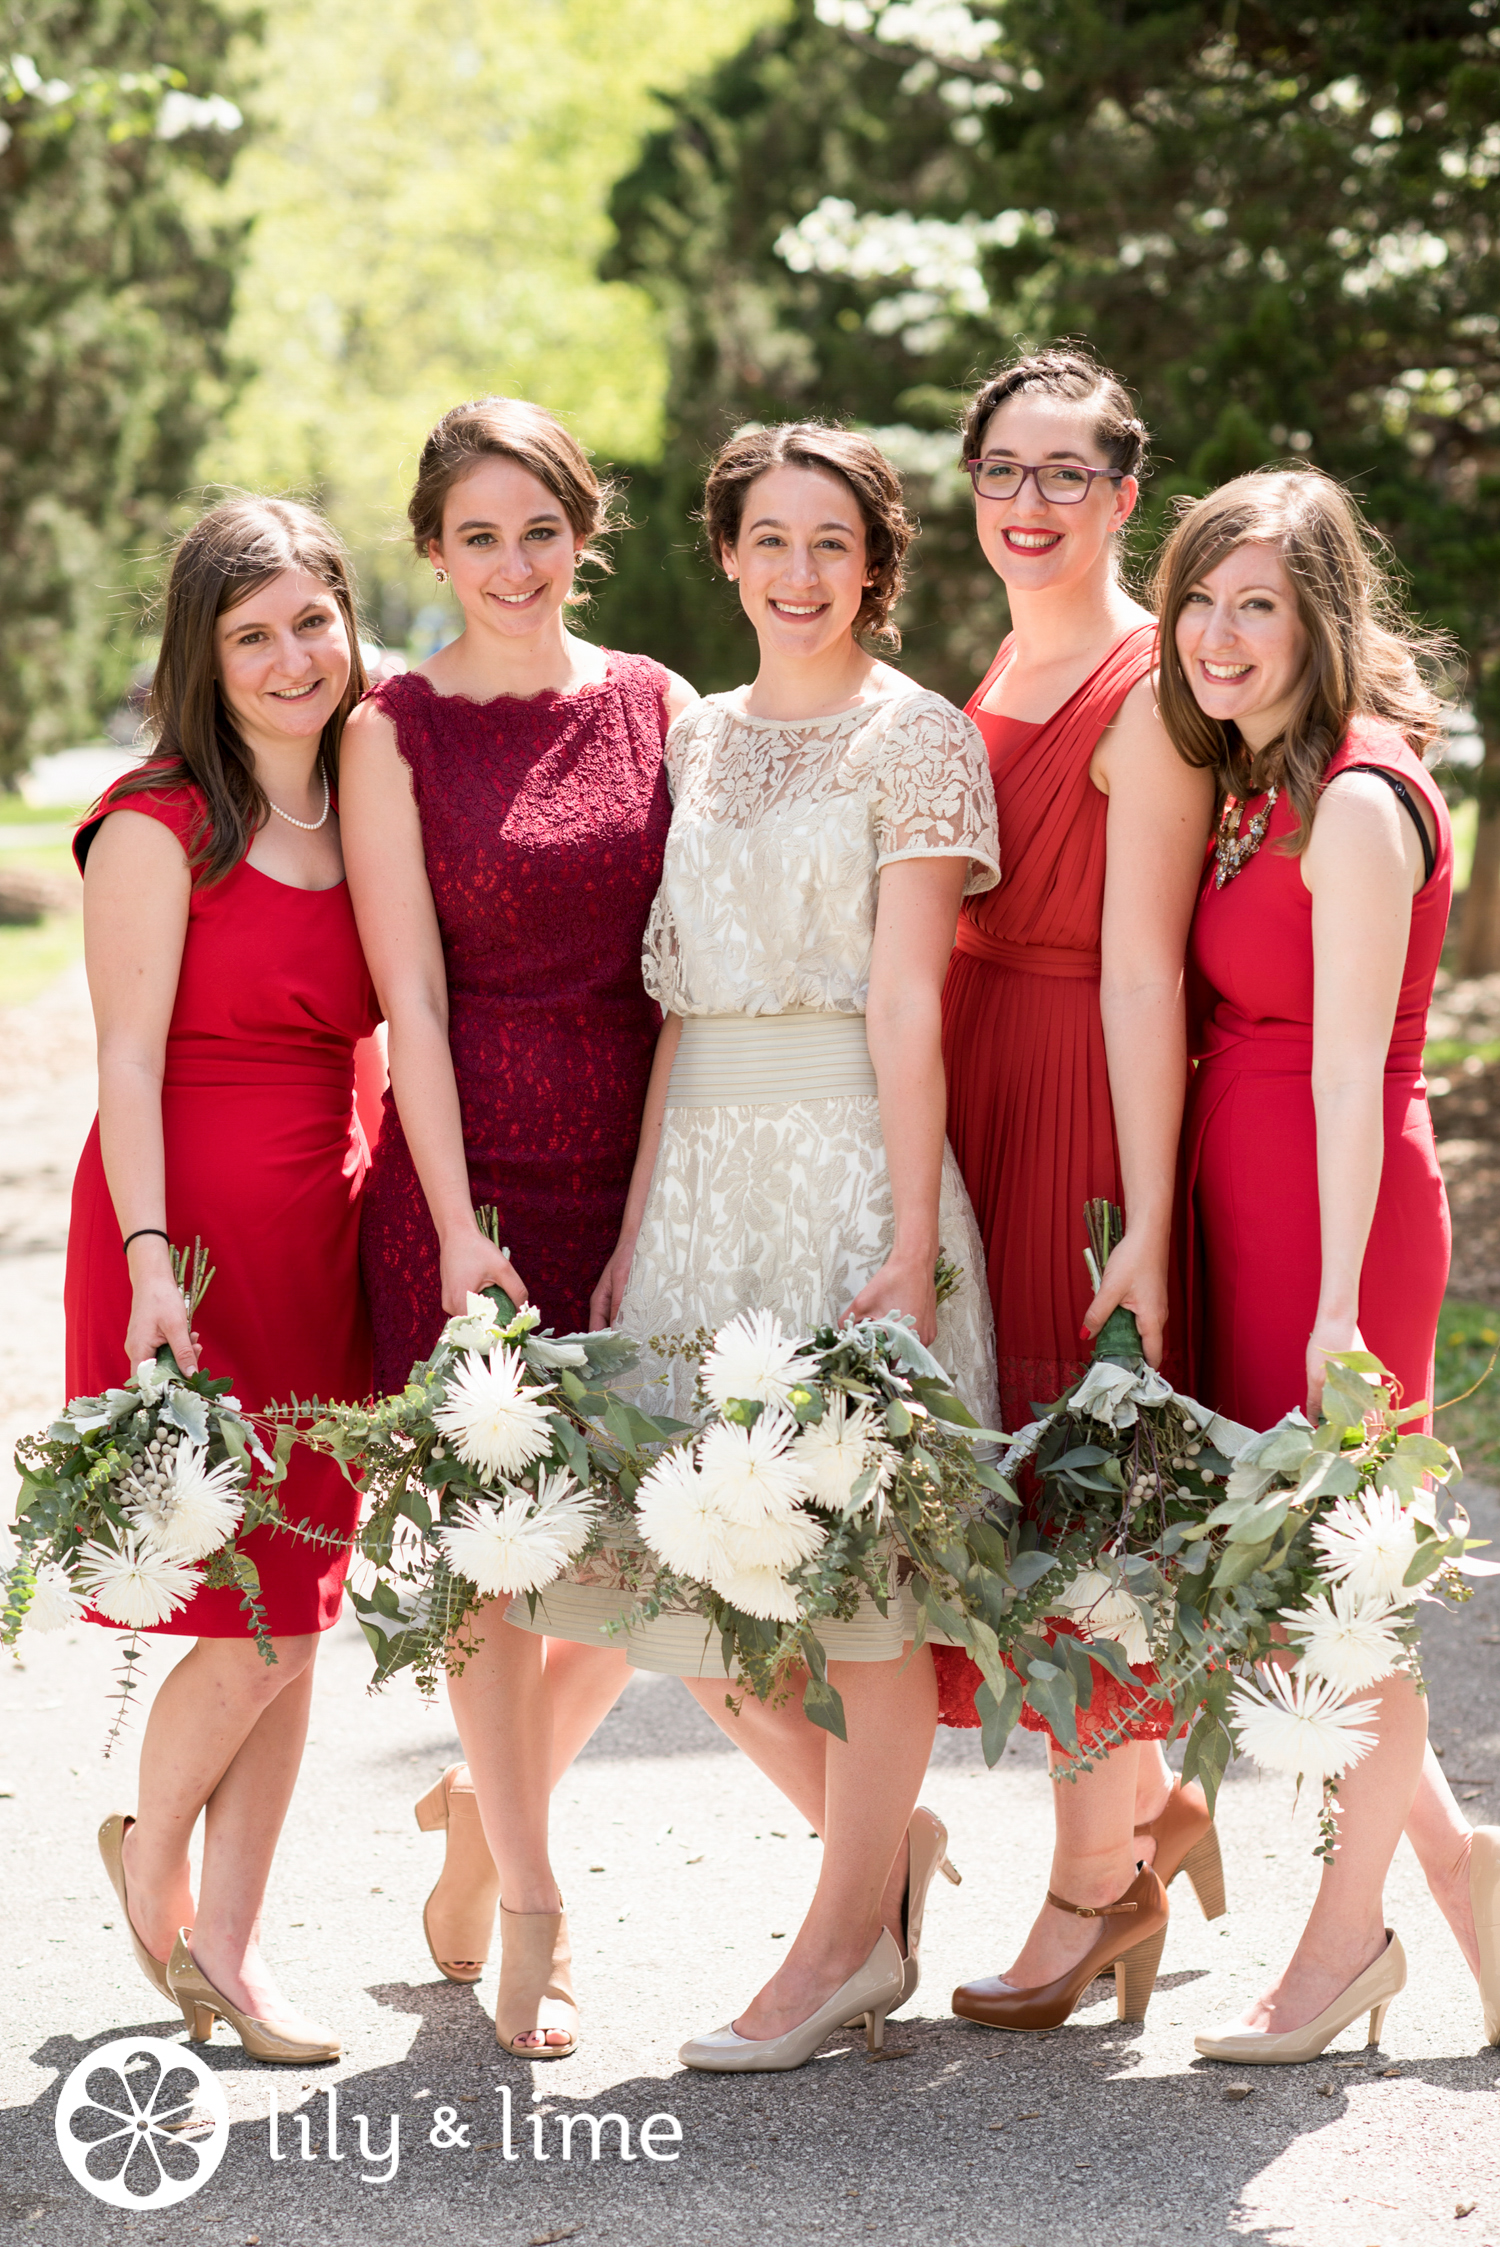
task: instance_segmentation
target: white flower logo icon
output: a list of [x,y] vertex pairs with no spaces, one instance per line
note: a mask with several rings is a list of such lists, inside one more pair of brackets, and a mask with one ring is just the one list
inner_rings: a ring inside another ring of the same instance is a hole
[[59,2151],[70,2174],[88,2193],[110,2205],[135,2211],[167,2207],[196,2193],[218,2169],[229,2140],[228,2106],[219,2079],[190,2048],[144,2036],[118,2039],[86,2055],[65,2080],[54,2120]]

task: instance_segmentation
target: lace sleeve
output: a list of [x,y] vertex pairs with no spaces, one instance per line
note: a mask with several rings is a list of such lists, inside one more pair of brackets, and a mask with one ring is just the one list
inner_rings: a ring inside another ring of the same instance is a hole
[[997,813],[987,754],[982,737],[970,719],[939,695],[925,692],[899,703],[880,741],[876,811],[877,868],[902,860],[939,856],[967,856],[971,862],[964,892],[968,896],[993,888],[1000,879]]

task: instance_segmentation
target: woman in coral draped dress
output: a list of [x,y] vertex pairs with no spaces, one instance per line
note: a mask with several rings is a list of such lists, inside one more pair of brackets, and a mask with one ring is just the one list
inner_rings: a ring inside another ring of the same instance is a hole
[[[1119,1303],[1135,1313],[1150,1362],[1162,1361],[1176,1158],[1186,1074],[1182,960],[1213,799],[1203,775],[1182,770],[1153,706],[1154,622],[1120,584],[1114,547],[1135,502],[1146,434],[1122,385],[1083,352],[1053,349],[1000,370],[974,397],[963,431],[982,550],[1007,587],[1014,629],[969,707],[986,739],[997,796],[1004,878],[998,889],[966,902],[943,999],[949,1133],[984,1235],[995,1318],[1003,1424],[1019,1428],[1082,1374],[1092,1338]],[[1107,1922],[1120,1952],[1165,1923],[1165,1897],[1154,1873],[1136,1877],[1137,1859],[1157,1853],[1166,1881],[1209,1827],[1202,1798],[1175,1792],[1159,1749],[1141,1750],[1168,1729],[1157,1705],[1096,1672],[1093,1699],[1078,1728],[1086,1745],[1111,1726],[1126,1742],[1055,1794],[1058,1834],[1048,1901],[1013,1967],[956,1992],[957,2011],[1000,2027],[1035,2027],[1066,2017],[1094,1949],[1091,1914],[1121,1899],[1129,1908]],[[1094,1294],[1083,1258],[1084,1203],[1095,1196],[1123,1205],[1127,1226]],[[936,1648],[946,1721],[972,1722],[976,1669],[960,1651]],[[1068,1762],[1049,1738],[1055,1770]]]
[[[452,409],[426,439],[409,511],[416,549],[458,597],[465,629],[417,670],[382,683],[352,717],[347,737],[344,810],[350,885],[365,947],[389,1022],[391,1086],[364,1213],[361,1250],[374,1327],[377,1388],[398,1389],[469,1293],[497,1283],[561,1332],[586,1326],[591,1287],[618,1234],[660,1019],[640,981],[640,948],[672,815],[662,757],[667,728],[694,691],[650,659],[600,650],[565,629],[577,567],[608,522],[608,496],[579,445],[551,413],[522,401],[492,398]],[[565,2057],[577,2044],[566,1924],[546,1842],[550,1788],[624,1688],[630,1669],[619,1647],[558,1646],[514,1629],[500,1604],[482,1612],[449,1693],[468,1764],[449,1767],[416,1812],[422,1826],[447,1829],[444,1871],[423,1916],[432,1956],[450,1980],[478,1980],[500,1903],[504,1950],[495,2029],[506,2047],[542,2059]],[[504,1249],[484,1237],[474,1210],[494,1206]]]
[[[343,721],[363,686],[347,561],[329,525],[306,507],[242,497],[212,510],[182,540],[170,572],[150,707],[155,753],[95,806],[74,841],[84,880],[84,940],[99,1043],[99,1115],[75,1176],[65,1284],[68,1394],[98,1394],[167,1342],[188,1372],[200,1361],[168,1252],[201,1236],[216,1270],[199,1314],[203,1362],[254,1411],[294,1395],[355,1400],[369,1393],[371,1346],[358,1275],[358,1215],[367,1151],[354,1111],[355,1047],[375,1026],[374,996],[345,887],[335,792]],[[322,1546],[264,1526],[248,1536],[276,1662],[261,1659],[235,1590],[205,1588],[155,1629],[196,1640],[157,1690],[142,1745],[137,1816],[106,1819],[99,1842],[142,1971],[192,2023],[206,2010],[230,2020],[254,2057],[297,2065],[338,2058],[338,2038],[284,2003],[260,1950],[260,1917],[274,1850],[301,1763],[319,1635],[336,1621],[358,1498],[333,1461],[296,1452],[279,1495],[286,1517],[324,1534]],[[204,1814],[203,1870],[195,1902],[187,1854],[198,1815]]]
[[[1421,1070],[1427,1013],[1448,919],[1454,857],[1446,804],[1417,752],[1441,738],[1442,711],[1416,670],[1421,643],[1384,590],[1368,529],[1342,487],[1311,469],[1248,475],[1199,502],[1179,523],[1161,560],[1161,709],[1184,759],[1217,775],[1225,807],[1194,917],[1191,949],[1199,1062],[1188,1106],[1186,1216],[1194,1393],[1257,1428],[1300,1406],[1317,1415],[1328,1353],[1368,1348],[1383,1360],[1409,1405],[1431,1397],[1434,1345],[1449,1263],[1450,1223]],[[1387,1932],[1382,1885],[1403,1826],[1482,1989],[1488,2040],[1500,2042],[1500,1829],[1470,1833],[1426,1741],[1426,1703],[1399,1672],[1366,1689],[1378,1709],[1375,1748],[1340,1779],[1339,1842],[1292,1961],[1241,2018],[1195,2041],[1201,2053],[1236,2063],[1311,2060],[1349,2021],[1386,2003],[1406,1979],[1400,1944]]]

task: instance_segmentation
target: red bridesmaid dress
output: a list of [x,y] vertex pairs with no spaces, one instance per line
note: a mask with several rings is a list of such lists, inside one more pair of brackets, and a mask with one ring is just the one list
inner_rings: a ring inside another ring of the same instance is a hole
[[[371,1392],[370,1338],[358,1267],[359,1203],[368,1157],[354,1110],[354,1049],[379,1019],[345,884],[312,892],[279,882],[243,860],[222,880],[206,885],[196,871],[162,1084],[168,1230],[179,1247],[201,1237],[216,1274],[196,1317],[205,1369],[232,1380],[235,1393],[251,1411],[290,1397],[355,1400]],[[65,1280],[67,1394],[95,1394],[123,1380],[131,1288],[118,1222],[104,1173],[97,1118],[74,1178]],[[277,1636],[326,1630],[337,1619],[348,1556],[264,1527],[244,1541],[258,1568],[268,1629]],[[279,1493],[287,1517],[342,1538],[355,1527],[360,1500],[335,1462],[297,1448]],[[105,799],[74,837],[80,870],[103,817],[115,807],[162,820],[191,854],[207,808],[197,788],[165,784],[160,792]],[[237,1591],[205,1588],[158,1629],[162,1634],[223,1639],[249,1636]]]
[[[1262,845],[1221,888],[1209,855],[1189,943],[1198,1067],[1189,1093],[1186,1134],[1187,1263],[1194,1392],[1227,1416],[1263,1429],[1306,1400],[1305,1351],[1316,1313],[1321,1267],[1315,1116],[1311,1085],[1314,978],[1310,898],[1298,859],[1275,847],[1296,825],[1285,796],[1275,804]],[[1451,903],[1453,856],[1450,822],[1441,793],[1403,737],[1388,723],[1357,717],[1328,768],[1327,778],[1355,766],[1377,767],[1396,777],[1431,810],[1438,842],[1433,869],[1414,898],[1406,963],[1385,1073],[1385,1155],[1380,1188],[1362,1271],[1358,1323],[1368,1349],[1383,1359],[1409,1403],[1431,1398],[1435,1339],[1449,1267],[1451,1227],[1422,1071],[1427,1015]]]
[[[1093,753],[1129,693],[1153,668],[1157,627],[1148,621],[1128,633],[1051,718],[1037,724],[987,712],[979,706],[1011,657],[1009,637],[967,708],[987,743],[998,808],[1002,879],[999,887],[964,902],[943,996],[943,1048],[948,1090],[948,1133],[985,1241],[996,1332],[1002,1426],[1015,1431],[1080,1378],[1090,1360],[1079,1334],[1093,1292],[1084,1260],[1084,1203],[1099,1196],[1124,1204],[1099,998],[1108,799],[1089,778]],[[972,1697],[981,1673],[960,1650],[936,1647],[942,1722],[963,1727],[978,1724]],[[1135,1696],[1096,1669],[1091,1708],[1078,1714],[1081,1744],[1136,1706]],[[1131,1736],[1165,1738],[1172,1725],[1149,1701]],[[1023,1727],[1046,1731],[1042,1718],[1023,1707]]]

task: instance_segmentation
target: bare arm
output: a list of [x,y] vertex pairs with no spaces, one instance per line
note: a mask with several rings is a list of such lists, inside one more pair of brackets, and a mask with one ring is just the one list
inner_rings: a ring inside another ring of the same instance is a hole
[[1185,952],[1212,814],[1213,776],[1190,768],[1178,757],[1154,711],[1154,689],[1148,679],[1132,690],[1094,759],[1095,778],[1108,794],[1107,861],[1102,924],[1101,1013],[1125,1199],[1126,1235],[1110,1259],[1086,1316],[1085,1335],[1096,1336],[1112,1310],[1122,1303],[1135,1314],[1148,1362],[1160,1364],[1168,1302],[1167,1279],[1178,1145],[1186,1086]]
[[[142,1228],[166,1229],[166,1179],[161,1097],[167,1035],[174,1007],[188,922],[191,879],[183,848],[167,826],[147,814],[121,808],[103,820],[88,855],[84,885],[85,958],[98,1042],[99,1112],[102,1162],[123,1241]],[[173,1279],[166,1240],[151,1233],[132,1242],[127,1254],[133,1299],[123,1347],[130,1367],[153,1357],[161,1343],[168,1342],[184,1372],[196,1371],[197,1359],[181,1293]]]
[[895,1207],[892,1252],[844,1313],[848,1319],[880,1316],[895,1309],[913,1315],[921,1341],[930,1343],[936,1331],[935,1267],[938,1251],[939,1198],[946,1123],[945,1075],[941,1049],[941,996],[968,867],[966,857],[936,857],[899,861],[881,870],[866,1023],[867,1040],[879,1092],[881,1125]]
[[440,934],[426,871],[418,812],[392,725],[378,708],[366,702],[351,714],[340,755],[340,822],[350,894],[366,959],[388,1024],[388,1059],[393,1094],[440,1245],[443,1310],[451,1314],[463,1311],[466,1294],[498,1283],[519,1303],[526,1299],[525,1283],[512,1265],[480,1232],[474,1216],[463,1139],[461,1113],[448,1038],[448,991]]
[[670,726],[684,711],[699,699],[698,691],[680,675],[668,670],[667,717]]
[[1384,1074],[1408,946],[1412,896],[1424,873],[1418,841],[1410,820],[1384,782],[1352,773],[1340,776],[1321,799],[1301,872],[1312,899],[1314,990],[1312,1089],[1316,1122],[1322,1277],[1316,1316],[1307,1351],[1308,1412],[1315,1419],[1324,1389],[1326,1352],[1363,1347],[1358,1327],[1360,1278],[1384,1162]]
[[617,1244],[591,1296],[589,1315],[590,1331],[608,1327],[617,1315],[625,1293],[661,1138],[667,1089],[681,1034],[682,1017],[666,1015],[656,1046],[641,1123],[638,1146]]

